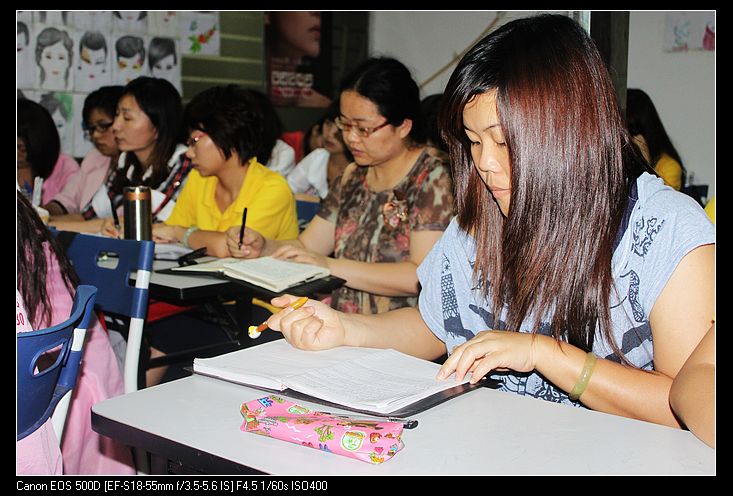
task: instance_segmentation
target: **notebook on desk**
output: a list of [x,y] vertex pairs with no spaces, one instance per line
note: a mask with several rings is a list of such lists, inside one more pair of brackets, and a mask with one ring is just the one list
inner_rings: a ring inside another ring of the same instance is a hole
[[166,273],[182,273],[188,275],[203,273],[207,275],[216,274],[235,281],[240,280],[255,286],[263,288],[274,293],[279,293],[287,289],[299,286],[320,279],[330,277],[330,270],[319,266],[298,263],[266,257],[252,259],[224,258],[198,264],[166,269]]
[[407,355],[391,349],[384,350],[367,348],[341,347],[329,350],[313,352],[296,349],[284,340],[279,340],[211,358],[195,358],[193,365],[194,373],[208,376],[268,391],[275,391],[296,398],[376,416],[408,417],[480,386],[468,384],[469,376],[457,384],[451,377],[441,382],[435,379],[440,365]]

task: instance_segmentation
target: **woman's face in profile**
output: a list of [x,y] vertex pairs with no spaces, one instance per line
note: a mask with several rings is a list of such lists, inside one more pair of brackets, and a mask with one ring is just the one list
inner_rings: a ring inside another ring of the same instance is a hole
[[277,43],[279,51],[276,55],[280,56],[301,57],[305,56],[314,58],[318,57],[320,51],[321,19],[319,12],[304,12],[281,11],[269,13],[276,29]]

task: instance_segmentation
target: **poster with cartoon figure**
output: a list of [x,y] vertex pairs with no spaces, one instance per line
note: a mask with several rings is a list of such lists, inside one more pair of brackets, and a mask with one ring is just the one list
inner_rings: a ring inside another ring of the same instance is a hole
[[73,27],[81,31],[93,30],[100,31],[104,33],[110,33],[112,28],[112,11],[75,11],[71,13],[72,17],[71,22]]
[[152,35],[175,38],[179,37],[180,29],[180,25],[179,16],[177,11],[148,11],[148,33]]
[[74,79],[74,91],[88,93],[102,86],[111,84],[112,79],[111,50],[111,39],[109,35],[105,35],[102,31],[93,30],[75,31],[75,43],[77,56],[74,63],[75,74]]
[[56,126],[61,143],[61,151],[71,154],[73,150],[74,131],[73,116],[73,97],[71,93],[61,92],[40,92],[38,101],[50,114]]
[[70,26],[70,11],[33,11],[34,21],[35,23],[49,25],[65,27],[66,26]]
[[665,51],[674,52],[681,52],[697,50],[715,51],[715,14],[712,10],[705,12],[677,12],[667,13],[665,17],[665,25],[663,45]]
[[30,24],[24,21],[18,20],[17,25],[17,86],[20,88],[33,88],[36,84],[36,72],[33,57],[33,53],[31,49],[31,31]]
[[74,94],[72,101],[72,120],[73,142],[73,156],[78,157],[84,157],[92,148],[92,142],[84,131],[83,124],[83,110],[84,102],[87,96],[86,94]]
[[69,91],[73,86],[73,79],[74,73],[72,66],[74,55],[74,43],[72,37],[67,29],[58,27],[41,25],[36,27],[37,35],[34,40],[33,46],[36,68],[37,87],[43,90],[52,90]]
[[137,35],[115,35],[114,38],[113,80],[114,84],[126,85],[129,82],[137,77],[147,75],[146,57],[147,53],[147,44],[144,37]]
[[148,32],[147,18],[148,11],[112,11],[113,31],[114,33],[122,33],[145,34]]
[[220,51],[220,38],[219,13],[185,12],[180,12],[180,36],[183,44],[182,49],[183,54],[219,55]]
[[172,38],[154,37],[150,39],[147,56],[149,73],[152,77],[165,79],[170,82],[182,93],[180,61],[180,51],[178,41]]

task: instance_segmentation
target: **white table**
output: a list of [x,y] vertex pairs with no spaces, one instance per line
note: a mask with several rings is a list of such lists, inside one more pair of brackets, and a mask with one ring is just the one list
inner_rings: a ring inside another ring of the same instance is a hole
[[[239,473],[251,469],[277,475],[374,475],[541,474],[716,474],[716,453],[689,432],[606,414],[482,388],[462,395],[416,416],[420,426],[403,434],[405,448],[389,461],[376,466],[356,460],[241,431],[242,418],[239,412],[240,404],[264,396],[265,392],[197,375],[97,403],[92,410],[92,423],[96,431],[188,465],[208,473]],[[301,401],[305,406],[319,408],[316,404]]]

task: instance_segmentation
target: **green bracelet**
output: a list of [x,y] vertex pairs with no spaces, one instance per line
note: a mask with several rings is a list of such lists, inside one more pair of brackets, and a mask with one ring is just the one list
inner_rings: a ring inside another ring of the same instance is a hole
[[587,352],[586,359],[582,371],[573,389],[569,394],[569,398],[573,401],[578,401],[581,396],[587,387],[596,363],[596,356],[591,352]]
[[195,231],[199,230],[199,228],[195,226],[192,226],[187,229],[184,234],[181,241],[184,247],[189,248],[190,248],[188,241],[189,238],[191,234]]

